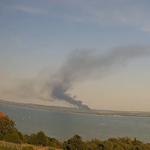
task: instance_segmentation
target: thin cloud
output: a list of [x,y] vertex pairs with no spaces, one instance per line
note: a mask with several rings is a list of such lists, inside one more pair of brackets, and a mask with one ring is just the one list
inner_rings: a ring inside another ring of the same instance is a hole
[[65,12],[62,8],[59,13],[59,17],[65,19],[63,20],[68,20],[76,22],[88,23],[92,23],[96,24],[101,27],[108,26],[129,26],[138,28],[143,31],[149,32],[150,34],[150,21],[149,16],[150,12],[149,8],[150,2],[148,1],[142,0],[144,1],[138,0],[129,0],[125,1],[119,0],[100,0],[102,1],[96,0],[91,1],[87,0],[82,0],[78,1],[74,0],[70,1],[66,0],[58,1],[60,0],[52,0],[50,1],[54,3],[52,4],[61,7],[62,4],[65,8]]
[[44,15],[48,14],[53,16],[53,17],[61,20],[87,24],[91,24],[96,25],[99,27],[111,27],[115,26],[132,27],[136,28],[142,31],[150,33],[150,20],[149,16],[150,12],[149,5],[150,5],[150,1],[144,0],[143,1],[139,0],[106,0],[52,0],[45,0],[41,1],[37,0],[36,2],[30,1],[20,1],[14,0],[15,3],[9,4],[4,4],[6,5],[1,8],[6,8],[9,12],[10,10],[11,9],[31,14],[40,14]]
[[15,5],[17,6],[13,6],[12,8],[23,12],[35,14],[42,14],[43,15],[48,14],[48,11],[40,8],[26,7],[28,6]]
[[5,5],[1,4],[0,6],[4,12],[13,11],[11,10],[19,11],[31,14],[39,14],[44,15],[48,14],[48,11],[46,9],[38,7],[25,5],[21,4],[17,5],[19,4],[15,5],[16,4],[10,5]]

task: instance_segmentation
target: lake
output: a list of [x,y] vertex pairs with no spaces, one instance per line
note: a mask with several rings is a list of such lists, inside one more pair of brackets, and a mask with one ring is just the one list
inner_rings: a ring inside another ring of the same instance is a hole
[[47,136],[53,137],[61,141],[67,140],[68,139],[72,137],[73,135],[78,134],[82,136],[83,140],[90,140],[96,138],[102,140],[103,140],[114,137],[125,137],[127,136],[133,139],[135,137],[140,140],[146,142],[150,142],[150,118],[142,117],[136,117],[104,116],[92,115],[64,113],[47,111],[35,109],[21,107],[2,104],[0,104],[0,110],[4,115],[8,115],[11,119],[15,121],[17,129],[25,134],[28,134],[35,133],[41,130],[44,131]]

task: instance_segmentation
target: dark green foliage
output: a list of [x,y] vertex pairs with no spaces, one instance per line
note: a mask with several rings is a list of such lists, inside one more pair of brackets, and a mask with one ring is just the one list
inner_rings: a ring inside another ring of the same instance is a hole
[[38,142],[37,135],[33,133],[33,134],[30,135],[30,139],[29,144],[38,145]]
[[17,131],[17,134],[20,140],[22,141],[26,140],[24,138],[24,136],[21,132]]
[[24,141],[22,142],[30,144],[30,136],[26,134],[24,136]]
[[1,132],[0,134],[0,140],[3,140],[4,138],[4,136]]
[[57,140],[54,138],[47,137],[48,142],[47,140],[47,146],[58,148],[61,148],[62,147],[62,143]]
[[0,150],[19,150],[15,148],[10,148],[2,146],[0,146]]
[[15,127],[15,124],[13,120],[9,119],[9,117],[7,116],[3,117],[0,117],[0,133],[4,135],[8,134],[12,134],[18,131],[17,130]]
[[132,144],[132,140],[128,137],[124,137],[122,138],[118,138],[117,140],[122,143],[130,145]]
[[133,141],[132,142],[132,143],[134,146],[138,146],[143,145],[143,142],[142,142],[138,140],[137,141],[135,137]]
[[[8,149],[8,147],[0,146],[0,150],[19,150],[17,148],[13,148],[9,147]],[[30,146],[26,147],[25,147],[20,150],[34,150],[34,148]]]
[[12,133],[14,134],[8,134],[4,136],[5,141],[14,143],[18,143],[19,141],[19,137],[17,133]]
[[47,144],[47,138],[44,132],[43,131],[39,131],[37,134],[37,138],[38,144],[42,144],[44,146],[48,145]]
[[95,140],[87,141],[86,144],[88,148],[88,150],[100,150],[104,148],[104,144],[99,140],[97,139],[93,139]]
[[34,148],[30,146],[26,147],[24,147],[20,150],[34,150]]
[[47,150],[56,150],[54,148],[50,148]]
[[102,141],[95,139],[97,140],[93,140],[86,142],[87,146],[87,150],[150,150],[150,144],[145,144],[142,142],[138,140],[134,139],[133,142],[130,138],[126,137],[122,137],[124,138],[111,138],[106,141]]
[[86,143],[82,141],[82,139],[79,135],[75,135],[74,137],[70,139],[66,142],[63,143],[63,148],[66,150],[86,150],[86,148],[87,150]]

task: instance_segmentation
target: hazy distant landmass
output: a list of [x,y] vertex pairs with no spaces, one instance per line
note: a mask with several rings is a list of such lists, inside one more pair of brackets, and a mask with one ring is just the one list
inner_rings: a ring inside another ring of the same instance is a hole
[[14,102],[6,100],[1,100],[0,98],[0,103],[5,104],[17,106],[29,108],[39,109],[44,110],[57,112],[72,113],[90,114],[93,115],[100,115],[117,116],[123,116],[140,117],[150,117],[150,112],[142,111],[123,111],[107,110],[103,110],[93,109],[89,110],[77,108],[66,107],[54,106],[49,106],[37,104],[27,103],[22,103]]

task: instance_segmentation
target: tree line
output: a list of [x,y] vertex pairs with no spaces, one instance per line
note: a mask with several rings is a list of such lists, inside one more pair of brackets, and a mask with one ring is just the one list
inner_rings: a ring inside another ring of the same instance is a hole
[[18,144],[25,143],[26,143],[34,145],[39,145],[52,147],[56,148],[60,148],[66,150],[150,150],[150,145],[149,143],[145,143],[135,138],[132,141],[129,137],[115,138],[109,138],[108,140],[102,141],[97,139],[93,139],[89,141],[83,141],[81,136],[77,135],[75,135],[71,138],[66,141],[62,142],[58,141],[57,139],[46,136],[44,132],[42,131],[36,132],[38,133],[33,133],[29,135],[25,134],[23,134],[20,132],[18,130],[15,126],[15,124],[13,120],[12,120],[7,116],[3,117],[0,117],[0,140],[15,143],[20,143]]

